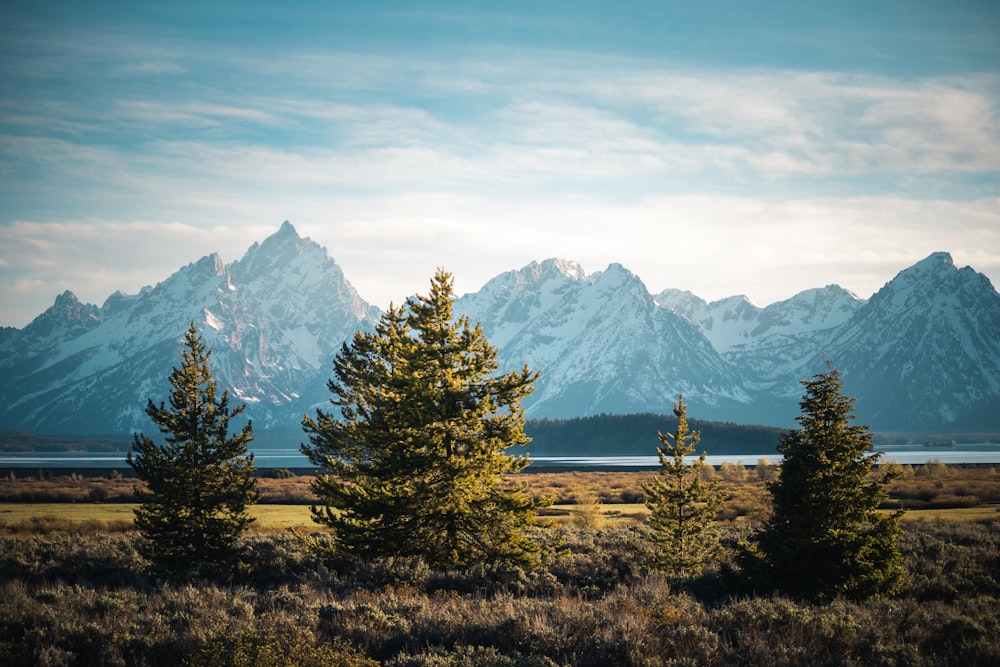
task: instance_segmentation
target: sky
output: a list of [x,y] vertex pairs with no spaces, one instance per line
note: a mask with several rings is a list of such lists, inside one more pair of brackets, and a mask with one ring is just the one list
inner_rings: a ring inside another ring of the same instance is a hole
[[1000,2],[591,2],[392,2],[60,2],[3,0],[0,17],[0,326],[24,327],[66,289],[98,306],[117,289],[132,294],[213,251],[230,263],[287,221],[326,248],[364,299],[382,308],[424,290],[438,266],[453,272],[457,294],[474,291],[500,273],[552,257],[577,261],[590,273],[619,262],[642,279],[652,294],[667,288],[686,289],[709,301],[741,293],[761,306],[834,282],[866,299],[900,271],[938,250],[1000,282]]

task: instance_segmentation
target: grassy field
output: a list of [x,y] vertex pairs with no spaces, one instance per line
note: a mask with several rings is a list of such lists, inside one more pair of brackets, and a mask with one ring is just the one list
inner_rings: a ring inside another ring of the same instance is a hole
[[[37,534],[49,531],[66,532],[124,531],[132,528],[132,513],[135,506],[136,480],[119,478],[83,477],[76,474],[52,478],[29,477],[0,479],[0,532],[11,534]],[[645,522],[648,512],[642,503],[643,485],[655,478],[655,471],[611,472],[586,471],[523,474],[510,477],[510,484],[525,484],[531,496],[548,499],[555,504],[542,512],[543,518],[558,525],[568,524],[580,528],[620,527]],[[890,499],[885,508],[906,508],[905,520],[1000,521],[1000,471],[997,467],[946,466],[942,464],[915,468],[900,466],[900,476],[890,485]],[[259,481],[264,500],[252,508],[254,531],[268,533],[294,527],[317,528],[310,518],[309,505],[315,502],[308,476],[295,476],[283,479],[263,478]],[[770,499],[765,483],[777,473],[776,465],[754,468],[731,466],[709,472],[729,496],[718,520],[725,524],[753,525],[768,516]]]
[[[603,667],[607,665],[727,667],[737,665],[779,667],[864,665],[932,667],[1000,665],[1000,524],[971,521],[907,521],[898,540],[908,571],[907,586],[898,596],[816,603],[750,590],[714,563],[699,577],[676,583],[648,570],[651,542],[643,525],[594,530],[569,525],[541,533],[546,556],[538,569],[476,567],[457,571],[432,570],[418,559],[394,557],[340,564],[308,549],[285,531],[247,535],[248,568],[224,577],[163,582],[150,575],[136,531],[0,535],[0,665],[113,665],[145,667],[164,665],[339,665],[343,667],[443,667],[447,665],[488,665],[492,667]],[[730,547],[739,537],[739,527],[724,526],[721,538]],[[69,504],[49,510],[85,511],[91,508]],[[627,512],[635,508],[620,504],[614,510]]]
[[[508,483],[528,485],[529,494],[554,500],[541,517],[555,525],[537,532],[543,560],[536,569],[502,566],[452,571],[432,570],[418,558],[396,557],[348,562],[307,547],[331,542],[310,519],[310,477],[260,480],[265,502],[251,509],[258,523],[245,539],[248,566],[219,576],[165,581],[149,569],[133,520],[135,481],[80,477],[0,479],[0,665],[292,665],[320,665],[408,667],[481,664],[496,667],[708,666],[909,665],[920,667],[1000,665],[1000,476],[996,467],[903,469],[885,509],[907,507],[898,542],[908,571],[906,588],[895,596],[817,604],[759,590],[729,570],[737,543],[770,510],[765,481],[776,471],[732,468],[717,474],[729,497],[717,527],[724,552],[697,577],[671,581],[652,570],[650,557],[655,551],[641,498],[651,472],[544,473],[512,476]],[[310,542],[289,533],[293,526],[316,536]]]
[[[120,532],[132,529],[135,503],[2,503],[0,507],[0,534],[21,534],[63,532]],[[542,519],[558,525],[573,525],[578,527],[603,528],[619,527],[644,523],[650,511],[641,502],[591,505],[556,504],[541,512]],[[251,513],[256,520],[252,528],[254,532],[267,533],[296,528],[308,530],[322,530],[312,521],[308,505],[267,504],[252,506]],[[908,510],[902,518],[906,521],[929,521],[940,520],[970,522],[1000,521],[1000,505],[989,504],[966,508],[922,509]],[[746,522],[746,517],[737,517],[732,523],[740,524]]]

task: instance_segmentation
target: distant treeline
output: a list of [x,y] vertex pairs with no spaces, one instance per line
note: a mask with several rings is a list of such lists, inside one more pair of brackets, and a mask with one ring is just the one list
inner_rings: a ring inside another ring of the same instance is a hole
[[130,450],[132,442],[131,436],[126,434],[77,436],[67,435],[52,435],[38,434],[16,430],[0,430],[0,452],[11,453],[52,452],[71,452],[75,451],[98,452],[117,452]]
[[[534,456],[653,456],[658,442],[656,432],[672,432],[676,427],[676,418],[650,413],[626,415],[602,415],[560,420],[540,419],[527,421],[525,431],[534,440],[525,448],[516,448],[512,453],[530,452]],[[704,421],[689,419],[690,428],[701,431],[702,439],[698,449],[714,455],[755,455],[775,453],[780,437],[787,429],[775,427]],[[128,434],[77,436],[36,434],[24,431],[0,429],[0,452],[12,453],[84,451],[89,452],[122,452],[131,449],[132,439]],[[977,433],[875,433],[874,438],[876,446],[933,443],[1000,443],[1000,432]],[[301,431],[284,430],[256,432],[254,446],[260,447],[297,449],[306,438]]]
[[945,445],[957,443],[966,444],[1000,444],[1000,432],[978,432],[956,433],[951,432],[939,433],[913,433],[881,432],[875,434],[874,441],[877,446],[923,445],[927,444],[936,445]]
[[[525,431],[533,440],[526,448],[516,448],[512,453],[530,452],[534,456],[627,456],[656,455],[657,431],[666,432],[676,428],[677,418],[648,413],[628,415],[603,415],[561,420],[528,420]],[[712,454],[775,454],[779,436],[786,431],[780,428],[689,420],[690,428],[702,431],[700,449]],[[89,452],[121,452],[131,449],[132,440],[130,435],[77,436],[36,434],[23,431],[0,430],[0,452],[12,453],[84,451]],[[304,437],[300,431],[257,432],[254,445],[297,450]]]
[[[677,425],[677,418],[649,413],[626,415],[603,415],[561,420],[529,420],[524,431],[533,439],[526,449],[534,456],[630,456],[655,455],[658,443],[657,432],[673,432]],[[747,455],[776,454],[780,436],[788,430],[775,427],[704,421],[689,419],[689,427],[702,433],[698,450],[713,455]]]

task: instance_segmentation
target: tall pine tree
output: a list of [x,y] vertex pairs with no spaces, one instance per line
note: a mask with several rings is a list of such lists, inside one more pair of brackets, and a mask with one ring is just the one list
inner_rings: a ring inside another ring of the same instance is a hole
[[726,497],[717,482],[703,481],[702,470],[705,464],[706,452],[688,464],[684,457],[694,454],[700,441],[700,432],[689,432],[683,394],[674,405],[674,413],[678,420],[675,433],[657,433],[660,442],[657,451],[661,467],[657,478],[643,486],[646,506],[651,510],[650,521],[657,549],[654,555],[654,565],[669,577],[677,579],[698,575],[707,561],[717,556],[721,550],[711,527]]
[[465,316],[453,322],[452,277],[440,269],[432,280],[429,295],[412,298],[403,309],[390,307],[371,333],[357,332],[350,345],[345,344],[334,362],[335,379],[328,382],[336,412],[317,411],[315,420],[307,415],[302,423],[311,443],[301,449],[319,469],[312,488],[324,506],[312,508],[314,520],[334,528],[336,547],[342,554],[364,558],[393,555],[421,556],[434,567],[460,567],[478,563],[531,564],[539,551],[532,539],[537,505],[521,486],[515,486],[503,476],[529,465],[528,457],[505,454],[505,448],[528,443],[520,401],[532,391],[537,375],[526,367],[516,372],[497,374],[496,348],[492,347],[477,324],[474,328]]
[[135,511],[135,523],[144,539],[144,551],[159,569],[170,574],[197,573],[223,573],[240,563],[238,540],[253,520],[248,513],[248,507],[259,499],[260,494],[252,474],[255,469],[252,454],[248,454],[248,443],[254,438],[249,421],[235,436],[229,437],[229,422],[243,412],[245,405],[229,410],[228,391],[217,397],[217,386],[208,367],[209,354],[193,322],[185,335],[182,366],[172,370],[169,381],[173,388],[168,406],[148,401],[146,412],[165,437],[165,444],[156,444],[144,434],[136,434],[127,461],[149,490],[141,494],[141,504]]
[[854,399],[843,395],[841,373],[828,364],[828,371],[803,382],[807,390],[800,404],[803,413],[796,419],[802,427],[783,436],[778,450],[784,455],[778,478],[767,485],[773,499],[773,512],[741,559],[746,572],[760,588],[772,588],[794,596],[821,601],[840,595],[855,598],[898,591],[904,581],[903,560],[897,546],[899,513],[881,514],[877,508],[887,497],[887,487],[894,475],[872,473],[881,453],[871,453],[873,439],[866,426],[854,424]]

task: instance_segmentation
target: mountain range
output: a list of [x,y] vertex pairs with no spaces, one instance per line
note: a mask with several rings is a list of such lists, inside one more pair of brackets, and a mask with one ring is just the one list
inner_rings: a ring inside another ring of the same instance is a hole
[[[762,309],[740,295],[709,303],[689,292],[669,288],[653,295],[639,278],[618,263],[589,275],[575,262],[551,258],[493,278],[481,290],[457,298],[455,311],[481,323],[504,368],[520,368],[525,362],[542,373],[534,392],[524,403],[528,417],[557,419],[602,414],[667,413],[682,392],[692,418],[793,427],[804,379],[824,369],[827,360],[844,373],[845,392],[857,398],[858,420],[880,430],[923,432],[1000,431],[1000,295],[985,276],[968,267],[957,269],[948,253],[937,252],[900,273],[866,301],[835,285],[808,290]],[[277,232],[228,265],[213,253],[134,295],[114,293],[100,307],[80,302],[69,290],[23,329],[0,328],[0,427],[46,433],[124,433],[153,427],[144,412],[147,399],[165,400],[170,369],[176,366],[183,333],[193,320],[212,350],[211,365],[219,384],[244,403],[257,431],[298,429],[303,414],[326,404],[333,356],[355,331],[372,327],[382,312],[359,295],[324,248],[302,236],[286,221]]]

